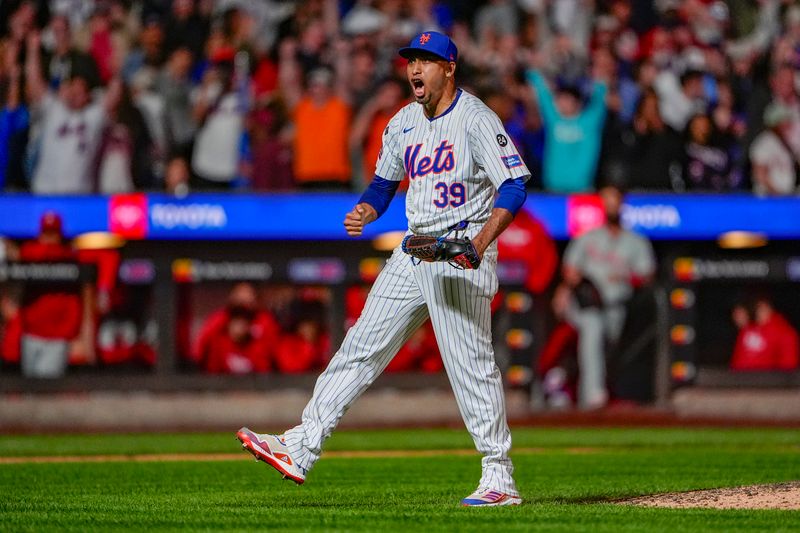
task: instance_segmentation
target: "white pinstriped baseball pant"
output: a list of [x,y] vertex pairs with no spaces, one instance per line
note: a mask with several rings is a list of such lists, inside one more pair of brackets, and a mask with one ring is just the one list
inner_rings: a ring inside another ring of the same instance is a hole
[[511,445],[511,436],[507,423],[501,375],[495,362],[491,336],[491,301],[497,289],[496,265],[497,251],[494,243],[486,252],[480,268],[475,270],[458,270],[443,262],[414,264],[398,247],[375,282],[359,319],[347,333],[342,345],[318,379],[311,399],[303,411],[301,424],[286,432],[286,442],[297,463],[308,471],[320,457],[322,446],[352,403],[373,383],[413,332],[430,316],[444,364],[461,414],[479,452],[483,454],[480,486],[518,496],[513,476],[513,465],[508,455]]

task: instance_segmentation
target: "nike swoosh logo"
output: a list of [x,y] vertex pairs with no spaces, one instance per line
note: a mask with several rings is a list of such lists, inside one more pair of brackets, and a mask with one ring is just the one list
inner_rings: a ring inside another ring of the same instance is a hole
[[415,126],[411,126],[413,127],[405,128],[403,130],[404,135],[406,133],[407,133],[415,128]]

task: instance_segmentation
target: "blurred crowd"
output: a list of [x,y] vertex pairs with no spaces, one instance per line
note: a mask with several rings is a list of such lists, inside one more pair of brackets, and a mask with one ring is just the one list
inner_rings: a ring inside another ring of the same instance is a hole
[[[332,356],[331,329],[353,326],[365,304],[369,287],[357,284],[346,289],[343,309],[334,312],[330,288],[284,284],[257,284],[243,281],[220,284],[177,283],[175,323],[166,323],[155,302],[153,281],[137,281],[119,273],[125,269],[121,252],[107,241],[82,237],[71,242],[64,237],[62,217],[56,211],[47,211],[41,216],[38,236],[20,243],[0,238],[0,263],[7,268],[7,263],[79,266],[83,273],[67,278],[48,278],[40,272],[23,279],[7,279],[8,270],[3,270],[0,286],[0,372],[39,378],[58,378],[77,368],[116,372],[153,370],[157,365],[159,328],[174,328],[176,364],[171,370],[217,374],[296,374],[321,370]],[[413,334],[386,369],[390,372],[418,371],[437,372],[443,368],[430,321]]]
[[361,190],[371,180],[383,130],[391,116],[409,100],[404,61],[395,54],[415,33],[428,29],[448,32],[459,47],[459,85],[481,97],[499,115],[535,176],[530,187],[556,192],[587,191],[609,182],[631,189],[674,191],[752,191],[759,195],[794,194],[800,157],[800,104],[797,69],[800,64],[800,6],[786,0],[450,0],[11,0],[0,3],[0,185],[3,190],[29,190],[42,194],[112,193],[160,189],[180,196],[191,190],[285,191],[302,189]]

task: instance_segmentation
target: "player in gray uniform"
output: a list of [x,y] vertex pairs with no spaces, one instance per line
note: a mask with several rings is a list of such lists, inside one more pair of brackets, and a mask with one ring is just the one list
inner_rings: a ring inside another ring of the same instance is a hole
[[257,434],[244,427],[236,434],[245,449],[299,484],[319,458],[324,440],[329,436],[346,410],[374,381],[413,332],[430,316],[448,376],[463,418],[478,450],[482,453],[482,476],[475,492],[463,500],[461,504],[485,506],[519,504],[521,500],[512,476],[513,468],[509,455],[511,436],[507,423],[501,376],[494,359],[491,332],[490,303],[497,290],[497,237],[510,223],[526,197],[524,185],[530,174],[497,116],[476,97],[455,86],[457,47],[446,35],[424,31],[399,53],[408,60],[407,74],[416,100],[399,111],[386,128],[373,182],[343,222],[349,236],[361,235],[364,225],[377,219],[384,211],[405,174],[411,179],[405,203],[410,233],[438,237],[450,233],[469,237],[482,261],[477,269],[458,269],[445,262],[418,262],[396,248],[371,290],[363,312],[316,383],[313,395],[303,413],[301,424],[280,435]]
[[[563,273],[564,283],[556,290],[554,304],[557,314],[562,314],[578,331],[578,361],[580,373],[578,388],[578,400],[580,407],[588,410],[603,407],[607,401],[605,361],[605,344],[618,341],[625,319],[625,304],[632,297],[634,289],[650,282],[654,274],[655,262],[652,247],[646,238],[621,227],[622,192],[617,187],[607,186],[600,190],[607,222],[603,226],[587,232],[570,242],[565,251],[563,261]],[[599,301],[589,303],[581,302],[582,298],[573,298],[573,293],[583,280],[590,282],[599,294]]]

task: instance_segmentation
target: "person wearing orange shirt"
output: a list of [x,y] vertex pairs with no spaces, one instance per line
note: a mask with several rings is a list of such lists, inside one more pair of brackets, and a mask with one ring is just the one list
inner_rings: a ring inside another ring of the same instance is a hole
[[295,128],[293,168],[295,181],[300,187],[314,189],[349,189],[351,180],[351,169],[347,142],[351,119],[350,105],[332,91],[333,74],[327,69],[316,69],[309,74],[307,91],[297,104],[293,111],[293,117]]

